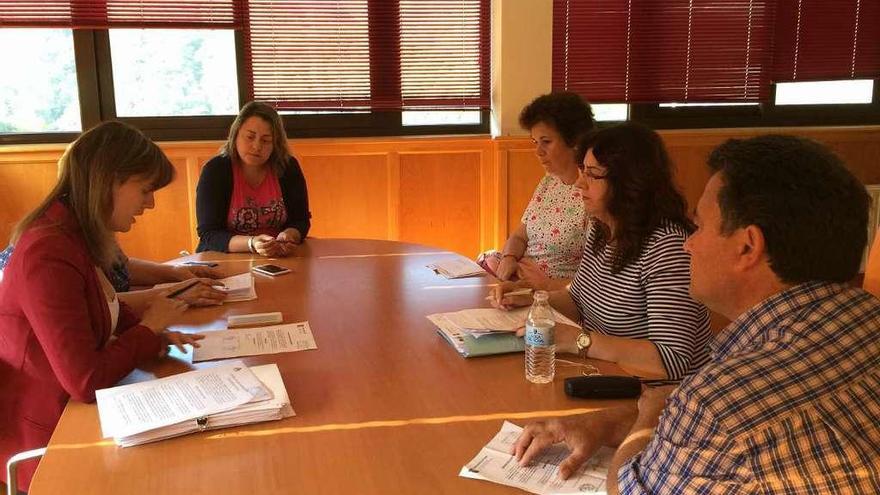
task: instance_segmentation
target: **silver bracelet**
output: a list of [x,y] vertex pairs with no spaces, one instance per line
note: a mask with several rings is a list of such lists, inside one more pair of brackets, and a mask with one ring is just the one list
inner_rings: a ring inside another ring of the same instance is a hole
[[248,240],[248,248],[251,253],[256,253],[255,247],[254,244],[254,236],[250,236]]

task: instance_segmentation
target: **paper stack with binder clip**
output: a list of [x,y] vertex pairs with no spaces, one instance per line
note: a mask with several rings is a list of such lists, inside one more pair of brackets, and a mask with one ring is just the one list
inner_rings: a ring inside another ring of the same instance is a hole
[[201,431],[281,419],[295,415],[280,373],[275,363],[249,368],[239,360],[226,365],[179,374],[155,380],[98,390],[96,396],[102,431],[104,438],[112,437],[117,445],[128,447]]

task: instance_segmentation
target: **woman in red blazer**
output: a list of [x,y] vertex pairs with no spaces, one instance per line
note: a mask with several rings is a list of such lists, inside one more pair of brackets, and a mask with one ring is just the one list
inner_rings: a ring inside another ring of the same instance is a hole
[[[84,133],[66,150],[59,163],[61,171],[58,183],[45,200],[18,224],[10,242],[16,246],[0,282],[0,460],[4,464],[14,453],[45,446],[69,398],[85,402],[95,401],[95,390],[112,386],[139,365],[160,355],[171,344],[193,343],[201,336],[189,336],[167,331],[167,326],[177,321],[187,306],[183,301],[158,296],[140,318],[118,299],[106,276],[116,256],[114,234],[129,230],[136,217],[154,206],[153,192],[171,182],[175,171],[161,150],[137,129],[118,122],[107,122]],[[37,462],[23,464],[19,470],[19,487],[27,490]],[[7,483],[5,468],[0,476]]]

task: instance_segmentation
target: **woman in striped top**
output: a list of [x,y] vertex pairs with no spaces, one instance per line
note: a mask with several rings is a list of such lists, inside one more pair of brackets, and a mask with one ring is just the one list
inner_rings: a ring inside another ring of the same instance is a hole
[[[702,366],[708,360],[709,320],[707,309],[689,296],[690,260],[682,245],[694,227],[686,213],[686,202],[674,185],[670,161],[660,138],[656,133],[640,125],[628,123],[596,132],[582,141],[581,149],[586,151],[577,185],[582,192],[586,212],[592,216],[582,259],[570,288],[551,293],[550,303],[559,311],[581,323],[581,330],[557,324],[556,341],[558,350],[618,363],[625,371],[645,378],[679,380]],[[531,296],[503,296],[517,285],[505,282],[493,292],[495,306],[506,308],[531,304]]]

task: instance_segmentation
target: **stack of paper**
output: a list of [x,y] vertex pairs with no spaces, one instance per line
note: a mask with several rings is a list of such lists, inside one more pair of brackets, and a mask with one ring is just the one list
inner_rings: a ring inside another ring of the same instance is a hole
[[482,275],[486,273],[484,269],[474,262],[470,260],[461,258],[445,260],[426,265],[433,270],[438,274],[448,279],[463,278],[473,276]]
[[225,291],[227,295],[225,302],[233,302],[253,300],[257,298],[254,285],[254,278],[251,273],[248,272],[218,280],[225,285],[221,290]]
[[515,487],[536,494],[605,494],[608,469],[614,450],[604,446],[566,481],[558,477],[559,464],[571,453],[562,443],[554,444],[525,467],[520,467],[514,456],[509,453],[522,431],[521,427],[505,421],[500,431],[460,472],[461,477],[484,480]]
[[[223,287],[217,287],[217,289],[227,293],[227,296],[224,302],[232,302],[247,301],[257,299],[257,295],[255,290],[253,275],[249,272],[217,280],[222,283]],[[167,288],[177,286],[181,282],[173,282],[171,283],[164,283],[155,285],[154,288]]]
[[96,395],[103,436],[114,438],[115,443],[124,447],[137,445],[195,432],[285,418],[294,415],[286,389],[277,366],[273,364],[248,368],[240,360],[229,364],[208,369],[189,372],[151,381],[98,390]]
[[317,349],[317,347],[308,322],[295,323],[251,328],[207,332],[203,334],[205,338],[199,342],[200,347],[193,349],[193,362],[216,359]]
[[[431,314],[426,317],[438,328],[438,333],[442,336],[464,357],[468,357],[524,351],[523,339],[515,336],[515,332],[520,328],[524,328],[528,314],[529,308],[525,307],[508,311],[491,308],[481,308],[464,310],[456,312]],[[554,309],[554,315],[557,322],[574,326],[578,325]]]

